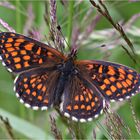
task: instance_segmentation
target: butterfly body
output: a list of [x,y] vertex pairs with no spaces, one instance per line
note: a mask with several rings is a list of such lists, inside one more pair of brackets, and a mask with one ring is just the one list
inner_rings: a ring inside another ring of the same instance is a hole
[[75,70],[75,68],[73,58],[70,58],[68,59],[64,62],[59,65],[58,68],[58,69],[61,73],[62,75],[63,73],[64,77],[67,77],[71,75],[72,74],[74,74]]
[[17,75],[17,76],[14,82],[14,90],[21,103],[24,103],[26,107],[36,110],[38,109],[45,110],[53,106],[57,106],[60,108],[60,112],[67,117],[71,118],[72,120],[81,122],[90,121],[98,116],[102,112],[105,105],[105,101],[109,102],[112,101],[121,101],[129,98],[134,95],[140,91],[140,74],[133,69],[123,65],[109,62],[105,61],[89,60],[76,60],[76,53],[71,53],[67,57],[57,50],[45,44],[31,38],[19,34],[8,32],[2,32],[0,35],[0,59],[5,67],[6,66],[7,70]]
[[55,93],[54,98],[55,99],[54,102],[55,105],[59,105],[61,101],[61,99],[65,86],[65,85],[71,76],[73,76],[75,73],[74,63],[73,58],[69,58],[64,62],[63,62],[57,66],[57,70],[59,71],[59,75],[60,75],[58,79],[58,80],[55,91],[53,92]]

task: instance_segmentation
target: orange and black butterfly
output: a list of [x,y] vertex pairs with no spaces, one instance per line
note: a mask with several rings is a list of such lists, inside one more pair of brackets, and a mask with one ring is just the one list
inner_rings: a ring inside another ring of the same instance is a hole
[[121,101],[129,98],[134,95],[140,91],[140,75],[134,70],[125,66],[104,61],[88,60],[76,60],[76,53],[71,52],[68,56],[64,56],[62,53],[55,49],[35,40],[19,34],[8,32],[2,32],[0,35],[0,59],[2,60],[2,64],[7,67],[7,70],[16,74],[15,85],[14,90],[21,103],[24,103],[26,107],[29,107],[35,110],[40,109],[45,110],[53,106],[59,106],[61,113],[66,116],[70,118],[75,121],[85,122],[86,121],[90,121],[98,116],[102,111],[105,106],[105,101]]

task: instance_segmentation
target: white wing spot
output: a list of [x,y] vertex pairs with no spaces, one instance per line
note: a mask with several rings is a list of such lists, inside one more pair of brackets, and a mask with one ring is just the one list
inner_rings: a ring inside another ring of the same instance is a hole
[[83,119],[78,120],[83,123],[84,122],[86,122],[86,120],[82,118]]
[[107,107],[106,106],[106,103],[104,99],[103,101],[103,108]]
[[11,72],[13,71],[9,68],[6,69],[10,72]]
[[63,102],[61,102],[60,105],[60,111],[63,112]]
[[25,103],[25,105],[28,109],[29,108],[31,107],[32,106],[27,103]]
[[3,66],[7,66],[6,65],[3,61],[2,64]]
[[111,102],[115,102],[115,100],[113,99],[110,100]]
[[97,114],[93,117],[96,118],[100,115]]
[[20,75],[16,76],[15,81],[14,79],[14,84],[15,84],[19,76]]
[[100,114],[103,114],[103,108],[100,112]]
[[21,103],[25,103],[24,102],[21,98],[20,101]]
[[92,121],[93,118],[89,118],[86,120],[91,121]]
[[73,120],[77,122],[78,120],[76,117],[72,116],[72,120]]
[[136,94],[133,93],[130,95],[134,96]]
[[120,98],[119,101],[123,101],[123,98]]
[[38,110],[40,108],[37,106],[33,106],[32,109],[34,110]]
[[129,99],[130,97],[131,96],[127,96],[126,99]]
[[41,108],[42,112],[43,110],[47,110],[49,108],[45,106],[44,106],[42,107]]
[[65,112],[64,115],[65,116],[69,118],[70,116],[70,114]]
[[16,87],[14,85],[13,89],[15,93],[16,91]]
[[16,97],[18,97],[19,99],[19,94],[17,93],[16,92]]

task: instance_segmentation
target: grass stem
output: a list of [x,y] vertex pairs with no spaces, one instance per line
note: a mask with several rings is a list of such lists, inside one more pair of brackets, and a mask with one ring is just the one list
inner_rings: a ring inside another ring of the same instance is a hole
[[16,30],[17,32],[21,32],[21,13],[19,12],[20,6],[20,0],[16,0]]
[[74,6],[74,1],[72,0],[73,1],[69,1],[69,8],[68,6],[69,10],[68,22],[68,26],[67,30],[68,36],[67,34],[68,38],[68,44],[71,45],[71,38],[72,34],[73,20]]

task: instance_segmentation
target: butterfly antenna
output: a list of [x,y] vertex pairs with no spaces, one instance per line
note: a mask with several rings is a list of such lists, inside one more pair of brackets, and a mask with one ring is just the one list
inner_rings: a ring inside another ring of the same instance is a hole
[[61,34],[64,39],[64,40],[66,43],[70,51],[69,55],[67,56],[72,57],[76,58],[77,51],[77,47],[75,50],[75,48],[71,48],[65,38],[61,30],[60,24],[59,26],[58,24],[57,28]]
[[59,24],[57,27],[58,30],[61,34],[68,47],[70,50],[70,47],[63,34],[61,28]]

